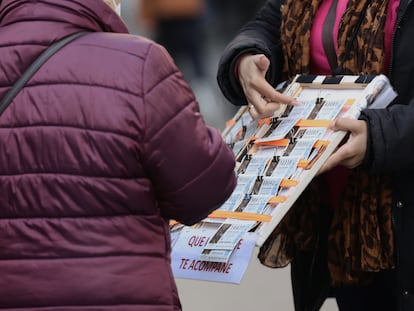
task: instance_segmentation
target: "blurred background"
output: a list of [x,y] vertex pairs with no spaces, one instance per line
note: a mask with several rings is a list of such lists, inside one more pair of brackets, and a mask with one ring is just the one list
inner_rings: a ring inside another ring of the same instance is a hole
[[196,95],[199,102],[201,111],[208,125],[223,129],[226,121],[233,116],[237,108],[226,101],[219,91],[216,81],[216,72],[220,56],[225,46],[234,36],[243,24],[249,20],[265,1],[261,0],[152,0],[122,0],[122,16],[128,26],[131,33],[146,36],[164,45],[175,60],[177,66],[181,69]]
[[[216,82],[216,75],[218,64],[221,54],[225,47],[236,34],[240,27],[250,19],[265,1],[261,0],[122,0],[122,16],[131,33],[148,37],[164,45],[172,56],[193,90],[199,102],[201,111],[207,124],[223,130],[225,122],[233,116],[237,108],[228,102],[220,92]],[[180,279],[176,280],[184,311],[222,311],[227,310],[250,311],[254,310],[269,311],[287,311],[294,310],[290,281],[290,272],[289,267],[282,269],[272,269],[262,266],[257,260],[257,248],[253,255],[248,269],[240,285]],[[336,302],[329,298],[321,310],[326,311],[337,311]]]

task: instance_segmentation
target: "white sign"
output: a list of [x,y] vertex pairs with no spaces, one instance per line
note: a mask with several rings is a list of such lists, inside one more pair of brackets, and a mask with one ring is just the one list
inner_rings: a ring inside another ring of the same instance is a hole
[[172,253],[172,267],[175,278],[182,278],[229,283],[240,284],[242,278],[249,264],[258,235],[255,233],[247,233],[243,236],[234,250],[228,262],[220,262],[204,261],[200,259],[202,252],[208,244],[210,240],[217,231],[217,224],[206,225],[205,223],[202,228],[195,229],[189,227],[185,227],[178,238],[175,242]]

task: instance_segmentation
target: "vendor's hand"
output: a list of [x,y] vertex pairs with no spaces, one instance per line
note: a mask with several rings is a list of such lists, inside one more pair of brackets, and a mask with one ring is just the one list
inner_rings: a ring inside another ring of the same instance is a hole
[[286,96],[275,90],[273,86],[268,83],[265,78],[270,62],[266,56],[262,54],[253,55],[247,54],[241,57],[238,67],[238,76],[249,106],[249,111],[254,119],[270,117],[280,108],[280,104],[290,104],[294,105],[299,103],[294,98]]
[[345,118],[341,118],[336,120],[331,127],[332,130],[336,131],[340,130],[350,132],[349,137],[346,142],[337,149],[327,160],[321,168],[318,174],[325,172],[339,165],[349,168],[354,168],[360,165],[364,159],[366,154],[368,137],[368,127],[365,121]]

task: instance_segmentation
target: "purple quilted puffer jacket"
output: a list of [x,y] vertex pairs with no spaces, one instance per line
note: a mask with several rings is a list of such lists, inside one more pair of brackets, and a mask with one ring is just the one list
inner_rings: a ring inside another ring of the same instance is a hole
[[49,310],[57,311],[82,310],[143,310],[164,311],[181,309],[170,265],[169,218],[187,224],[193,224],[206,216],[225,201],[235,187],[234,158],[217,131],[206,126],[199,112],[199,107],[189,87],[164,49],[148,40],[127,34],[126,27],[116,14],[101,0],[3,0],[0,7],[0,97],[6,92],[35,58],[53,42],[75,32],[86,30],[92,32],[65,47],[51,58],[30,81],[0,118],[0,310]]

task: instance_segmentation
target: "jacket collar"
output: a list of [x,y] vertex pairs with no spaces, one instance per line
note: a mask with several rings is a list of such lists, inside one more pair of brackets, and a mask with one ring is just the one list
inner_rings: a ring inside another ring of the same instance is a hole
[[412,5],[412,1],[414,0],[401,0],[398,9],[398,19],[401,19],[405,14],[409,4]]

